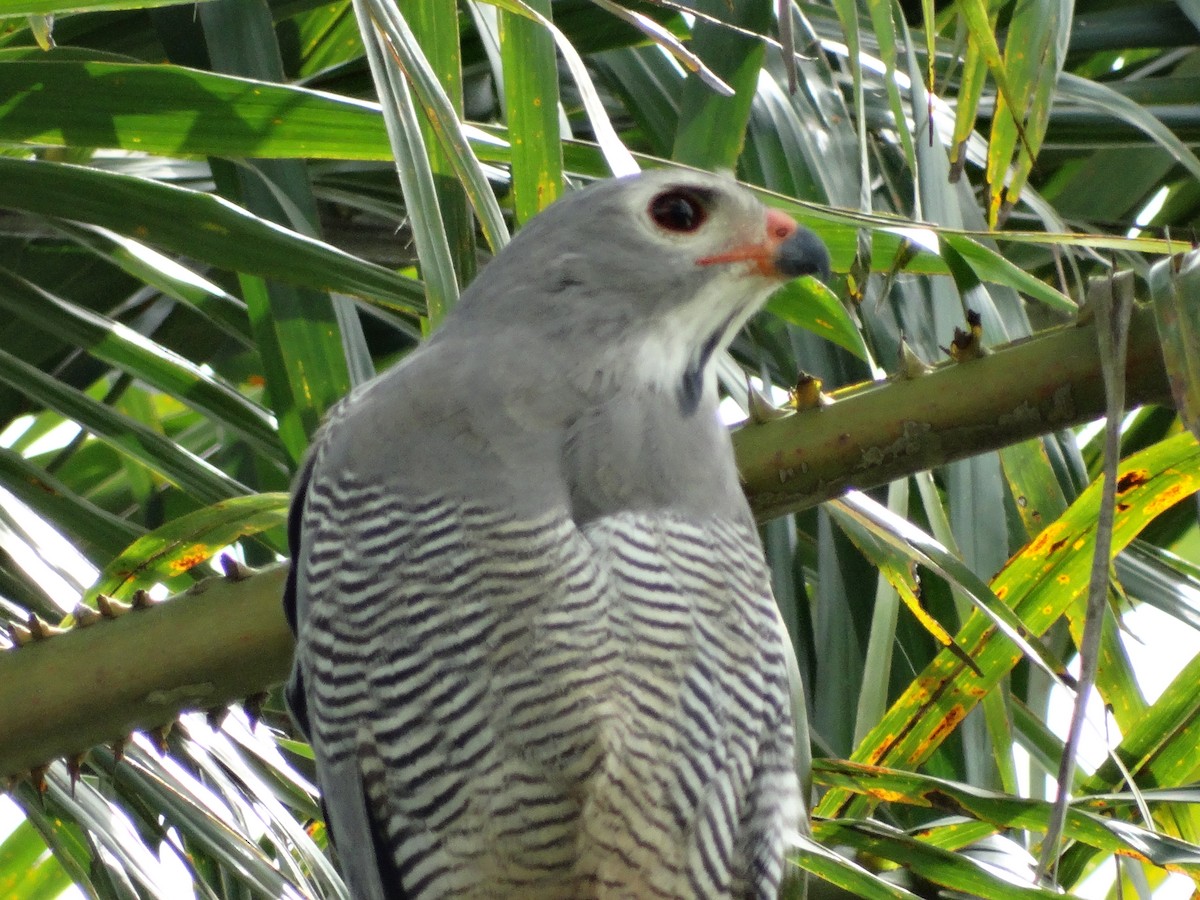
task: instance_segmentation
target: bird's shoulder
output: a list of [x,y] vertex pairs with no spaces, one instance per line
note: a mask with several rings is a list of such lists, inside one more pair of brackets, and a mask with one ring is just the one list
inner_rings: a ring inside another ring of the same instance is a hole
[[510,347],[496,348],[496,341],[475,341],[448,336],[423,345],[398,364],[354,391],[332,409],[314,443],[314,481],[342,473],[387,484],[399,491],[446,487],[472,496],[535,492],[555,478],[564,425],[570,420],[575,398],[530,358],[532,354]]

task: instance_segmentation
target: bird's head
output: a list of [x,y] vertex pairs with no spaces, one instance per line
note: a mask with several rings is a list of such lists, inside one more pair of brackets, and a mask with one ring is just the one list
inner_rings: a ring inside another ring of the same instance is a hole
[[648,381],[674,387],[684,382],[701,392],[709,361],[781,283],[802,275],[829,276],[829,254],[819,239],[785,213],[769,209],[728,175],[658,170],[595,184],[564,198],[530,221],[483,273],[459,306],[465,319],[486,319],[495,327],[529,328],[546,340],[604,353],[614,347],[625,366]]

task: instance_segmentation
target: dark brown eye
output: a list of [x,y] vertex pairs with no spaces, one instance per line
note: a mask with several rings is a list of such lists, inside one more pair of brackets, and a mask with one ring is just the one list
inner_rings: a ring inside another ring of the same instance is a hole
[[651,218],[658,226],[668,231],[680,233],[688,233],[696,231],[703,223],[707,216],[704,206],[698,197],[688,191],[674,189],[660,194],[651,201],[648,211]]

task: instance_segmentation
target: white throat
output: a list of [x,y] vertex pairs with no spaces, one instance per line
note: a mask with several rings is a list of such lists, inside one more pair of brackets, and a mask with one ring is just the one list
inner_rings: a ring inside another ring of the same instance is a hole
[[763,278],[750,276],[738,271],[727,271],[710,280],[691,301],[675,308],[666,315],[651,322],[639,338],[632,357],[633,375],[637,382],[659,390],[678,390],[685,376],[700,364],[702,394],[716,396],[716,376],[712,361],[716,353],[725,348],[734,335],[762,304],[777,285]]

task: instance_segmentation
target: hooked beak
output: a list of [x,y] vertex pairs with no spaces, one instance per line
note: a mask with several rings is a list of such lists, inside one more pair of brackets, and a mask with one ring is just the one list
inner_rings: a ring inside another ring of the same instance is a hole
[[767,211],[763,241],[735,246],[726,252],[698,259],[695,264],[703,266],[743,262],[748,262],[757,273],[766,277],[791,278],[813,275],[826,282],[830,275],[830,258],[827,248],[813,232],[800,226],[787,214],[772,209]]

